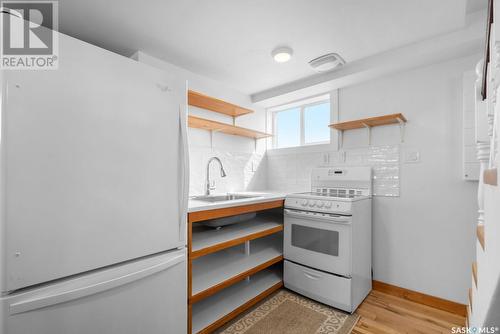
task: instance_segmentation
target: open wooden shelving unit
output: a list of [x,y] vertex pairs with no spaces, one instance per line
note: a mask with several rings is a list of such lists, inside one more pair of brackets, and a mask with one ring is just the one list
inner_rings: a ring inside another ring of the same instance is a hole
[[256,139],[266,138],[272,136],[271,134],[261,132],[241,127],[235,125],[235,119],[240,116],[252,113],[255,111],[221,100],[190,90],[188,92],[188,104],[200,108],[208,110],[229,116],[233,118],[232,124],[224,123],[190,115],[188,117],[188,127],[195,128],[216,132]]
[[[283,245],[282,241],[283,215],[265,210],[283,208],[284,200],[275,200],[267,202],[188,213],[188,333],[210,333],[214,330],[283,286],[281,269],[276,266],[283,261]],[[201,222],[251,212],[257,212],[257,216],[253,219],[216,229],[204,226]]]

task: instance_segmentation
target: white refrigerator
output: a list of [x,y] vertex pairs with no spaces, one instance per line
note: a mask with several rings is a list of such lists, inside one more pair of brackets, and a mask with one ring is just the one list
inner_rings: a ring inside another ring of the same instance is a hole
[[186,83],[164,72],[59,33],[59,69],[47,71],[2,71],[1,76],[1,104],[0,329],[0,334],[183,334],[187,332],[186,224],[188,177]]

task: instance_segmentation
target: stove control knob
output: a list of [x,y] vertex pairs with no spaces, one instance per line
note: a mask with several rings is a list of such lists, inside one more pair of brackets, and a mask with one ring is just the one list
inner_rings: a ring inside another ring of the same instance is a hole
[[316,201],[311,201],[309,204],[310,207],[314,207],[316,205]]
[[330,202],[326,202],[325,205],[326,208],[331,208],[332,207],[332,203]]
[[320,201],[318,201],[316,206],[319,208],[322,208],[324,206],[324,202]]
[[302,200],[301,203],[302,206],[307,206],[308,202],[307,200]]

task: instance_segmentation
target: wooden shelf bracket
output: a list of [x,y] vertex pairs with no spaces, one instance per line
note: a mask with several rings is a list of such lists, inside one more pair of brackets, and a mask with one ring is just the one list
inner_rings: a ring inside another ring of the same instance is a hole
[[406,124],[406,120],[404,120],[401,118],[397,118],[397,119],[399,123],[400,131],[401,143],[404,143],[405,131]]
[[368,145],[371,146],[372,140],[372,127],[369,125],[365,123],[363,123],[363,126],[367,129],[368,135]]

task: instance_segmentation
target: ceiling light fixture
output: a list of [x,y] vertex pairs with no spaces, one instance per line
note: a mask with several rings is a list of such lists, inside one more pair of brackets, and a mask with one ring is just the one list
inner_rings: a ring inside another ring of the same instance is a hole
[[286,62],[290,60],[293,53],[293,50],[289,47],[278,47],[271,52],[271,54],[275,61],[279,63],[283,63]]

